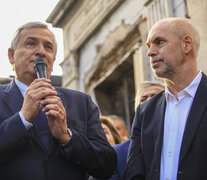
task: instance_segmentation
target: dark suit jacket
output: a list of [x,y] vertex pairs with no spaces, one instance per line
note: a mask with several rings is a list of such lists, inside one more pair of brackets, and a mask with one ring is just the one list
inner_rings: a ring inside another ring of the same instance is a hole
[[71,139],[65,148],[60,147],[60,146],[56,140],[52,138],[51,147],[48,154],[45,150],[44,146],[38,134],[36,127],[34,126],[29,130],[26,129],[21,120],[18,112],[20,111],[23,102],[23,98],[19,90],[14,81],[13,81],[8,85],[1,85],[0,88],[0,179],[3,180],[55,180],[60,179],[83,180],[87,178],[87,173],[95,177],[110,177],[116,167],[117,160],[115,152],[112,147],[108,143],[100,123],[99,116],[99,112],[96,105],[94,104],[89,96],[80,92],[62,88],[56,88],[58,95],[62,100],[67,113],[67,125],[72,129],[73,134]]
[[118,144],[114,146],[113,147],[116,152],[118,160],[117,169],[116,171],[110,179],[111,180],[117,180],[122,179],[124,174],[127,163],[127,158],[128,152],[130,141],[131,140],[128,140],[120,144]]
[[[118,144],[114,146],[113,147],[116,152],[118,160],[117,164],[117,168],[114,173],[112,177],[107,180],[119,180],[123,179],[123,175],[127,164],[127,157],[129,146],[130,141],[128,140],[120,144]],[[102,180],[104,179],[99,179],[91,177],[87,180]],[[104,180],[106,180],[105,178]]]
[[[134,120],[132,130],[131,142],[130,147],[127,167],[125,172],[124,179],[129,180],[135,179],[158,180],[160,176],[160,164],[163,136],[164,120],[166,104],[165,93],[163,91],[145,103],[139,106],[138,106]],[[179,160],[177,179],[180,180],[207,180],[207,77],[203,74],[201,82],[198,88],[193,101],[187,120],[182,142]]]

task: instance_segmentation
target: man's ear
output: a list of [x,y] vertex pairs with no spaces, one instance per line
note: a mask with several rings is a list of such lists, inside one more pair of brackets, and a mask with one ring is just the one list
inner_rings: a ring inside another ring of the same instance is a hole
[[8,57],[11,65],[12,64],[13,65],[15,63],[14,58],[14,52],[10,47],[8,50]]
[[193,41],[190,35],[186,35],[185,37],[184,35],[183,42],[183,49],[186,54],[190,53],[193,48]]

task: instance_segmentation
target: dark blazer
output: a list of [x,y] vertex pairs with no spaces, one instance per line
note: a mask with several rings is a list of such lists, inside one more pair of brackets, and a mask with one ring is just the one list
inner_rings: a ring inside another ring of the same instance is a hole
[[99,116],[99,112],[96,105],[94,104],[89,96],[80,92],[62,88],[56,88],[56,90],[63,103],[66,110],[68,127],[71,128],[73,135],[66,147],[62,148],[55,139],[52,138],[51,146],[48,153],[45,151],[44,146],[40,138],[36,127],[34,126],[27,131],[21,120],[18,112],[20,111],[23,101],[21,93],[13,80],[9,85],[1,85],[0,88],[0,180],[55,180],[59,179],[82,180],[87,179],[87,173],[95,177],[110,177],[116,167],[117,160],[115,152],[112,147],[108,143],[100,123]]
[[[113,147],[116,152],[118,160],[117,163],[117,168],[114,173],[112,177],[107,180],[119,180],[123,179],[123,175],[127,164],[127,158],[128,152],[130,141],[128,140],[120,144],[118,144],[114,146]],[[104,179],[99,179],[91,177],[87,180],[102,180]]]
[[116,171],[110,179],[111,180],[117,180],[122,179],[124,174],[127,163],[127,158],[128,152],[130,141],[131,140],[128,140],[120,144],[118,144],[114,146],[113,147],[116,152],[118,160],[117,169]]
[[[160,176],[160,164],[163,136],[164,120],[166,104],[166,101],[164,92],[161,92],[145,103],[138,106],[134,120],[132,129],[132,133],[127,167],[125,172],[124,179],[129,180],[135,179],[138,180],[144,179],[147,180],[158,180]],[[203,73],[202,78],[194,98],[187,120],[182,142],[179,160],[177,179],[180,180],[207,180],[207,78]]]

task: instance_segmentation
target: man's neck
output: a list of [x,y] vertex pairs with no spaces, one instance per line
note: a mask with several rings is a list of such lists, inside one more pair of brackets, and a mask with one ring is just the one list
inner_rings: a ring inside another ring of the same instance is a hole
[[171,79],[173,80],[167,79],[164,80],[167,87],[172,94],[177,98],[177,94],[191,84],[191,83],[195,78],[198,75],[199,71],[196,71],[198,72],[186,74],[184,77],[181,76],[177,78]]
[[28,86],[34,81],[32,80],[33,81],[29,80],[26,80],[26,78],[22,78],[16,77],[16,79],[22,83],[23,83]]

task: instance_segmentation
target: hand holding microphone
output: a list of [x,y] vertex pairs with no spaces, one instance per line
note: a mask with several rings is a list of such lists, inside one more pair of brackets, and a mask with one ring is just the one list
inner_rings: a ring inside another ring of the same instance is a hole
[[[68,142],[69,138],[66,121],[66,112],[61,100],[57,95],[49,95],[42,99],[43,104],[43,110],[46,114],[48,117],[48,124],[53,135],[61,144],[64,144],[66,142]],[[37,78],[46,78],[47,80],[47,65],[43,58],[37,58],[34,63],[34,68],[37,74]]]
[[46,97],[57,96],[57,94],[54,87],[51,85],[51,81],[48,79],[47,78],[47,65],[45,61],[41,58],[37,58],[34,63],[34,68],[37,74],[37,76],[38,78],[33,81],[29,86],[26,91],[24,98],[23,106],[21,110],[22,113],[25,118],[28,122],[32,121],[37,115],[40,107],[41,107],[41,101],[45,99]]

